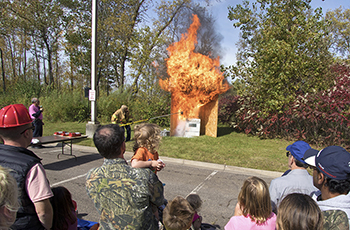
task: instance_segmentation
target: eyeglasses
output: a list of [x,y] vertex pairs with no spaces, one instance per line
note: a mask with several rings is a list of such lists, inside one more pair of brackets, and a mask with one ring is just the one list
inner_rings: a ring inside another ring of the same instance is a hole
[[291,153],[288,151],[287,153],[286,151],[286,156],[289,157]]
[[33,131],[35,130],[35,126],[33,124],[32,126],[27,128],[19,134],[22,134],[26,131],[30,129]]

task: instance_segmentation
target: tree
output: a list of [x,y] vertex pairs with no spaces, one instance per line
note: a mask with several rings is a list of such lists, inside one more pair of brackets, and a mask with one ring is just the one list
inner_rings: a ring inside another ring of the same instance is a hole
[[249,1],[244,1],[242,5],[238,5],[229,8],[228,18],[235,22],[233,26],[241,29],[241,36],[239,50],[237,57],[237,63],[231,69],[237,77],[241,79],[240,83],[245,82],[244,95],[254,95],[257,103],[262,111],[271,111],[280,110],[284,104],[294,100],[298,92],[308,93],[325,89],[329,84],[329,75],[328,68],[332,61],[332,56],[329,50],[330,45],[327,34],[326,23],[323,19],[321,9],[311,10],[310,4],[311,0],[260,0],[250,5]]
[[341,55],[345,58],[350,59],[350,9],[344,9],[341,7],[338,8],[333,11],[328,11],[326,14],[326,18],[329,22],[329,30],[331,34],[332,38],[332,47],[335,51],[336,52]]

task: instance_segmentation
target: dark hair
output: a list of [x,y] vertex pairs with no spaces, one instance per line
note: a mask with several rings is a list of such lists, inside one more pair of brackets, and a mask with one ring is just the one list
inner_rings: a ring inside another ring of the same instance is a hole
[[303,163],[295,158],[294,158],[296,166],[301,167],[307,169],[308,168],[308,164],[304,163]]
[[56,187],[52,188],[52,193],[53,191],[54,196],[50,198],[50,200],[53,210],[53,217],[52,230],[57,230],[68,229],[68,228],[70,224],[74,224],[77,220],[77,218],[74,213],[75,211],[75,207],[74,207],[72,199],[71,194],[65,187],[59,186],[60,187]]
[[278,212],[276,221],[276,225],[279,230],[323,230],[323,216],[321,211],[316,202],[309,196],[304,194],[298,193],[293,193],[286,196],[281,202],[278,208]]
[[337,180],[326,177],[326,181],[325,186],[327,186],[328,187],[330,192],[332,193],[336,193],[345,194],[349,193],[350,189],[350,179],[341,180]]
[[[349,193],[350,189],[350,176],[349,174],[349,179],[339,180],[327,177],[325,174],[323,174],[325,178],[326,182],[324,185],[328,187],[329,191],[332,193],[336,193],[345,194]],[[315,170],[316,169],[318,173],[322,173],[316,166]]]
[[93,139],[94,143],[100,154],[102,156],[105,158],[110,159],[117,158],[121,153],[121,147],[124,141],[124,130],[116,124],[110,124],[99,127],[94,134]]

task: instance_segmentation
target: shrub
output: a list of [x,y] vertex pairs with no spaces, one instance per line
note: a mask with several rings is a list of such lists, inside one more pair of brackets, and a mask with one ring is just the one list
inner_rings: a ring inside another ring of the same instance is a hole
[[296,100],[288,104],[284,105],[281,111],[276,111],[265,114],[260,111],[256,105],[253,97],[243,97],[233,100],[239,108],[231,119],[231,126],[238,131],[243,131],[247,134],[257,135],[264,138],[276,138],[276,137],[296,140],[304,140],[309,143],[323,145],[337,145],[350,146],[349,128],[350,124],[350,68],[343,65],[334,65],[331,70],[336,74],[334,85],[327,90],[312,94],[308,94],[304,95],[301,93],[297,96]]

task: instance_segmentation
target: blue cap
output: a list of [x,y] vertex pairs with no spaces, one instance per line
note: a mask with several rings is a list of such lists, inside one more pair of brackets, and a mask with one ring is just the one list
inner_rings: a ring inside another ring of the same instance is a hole
[[306,162],[302,159],[306,150],[311,149],[310,145],[307,143],[303,141],[297,141],[291,145],[290,145],[285,149],[288,151],[292,154],[293,157],[302,163],[306,164]]
[[339,146],[330,146],[325,148],[320,151],[313,149],[306,151],[304,157],[306,163],[312,166],[317,167],[319,171],[323,173],[326,176],[333,179],[340,180],[350,179],[350,153],[343,148]]

